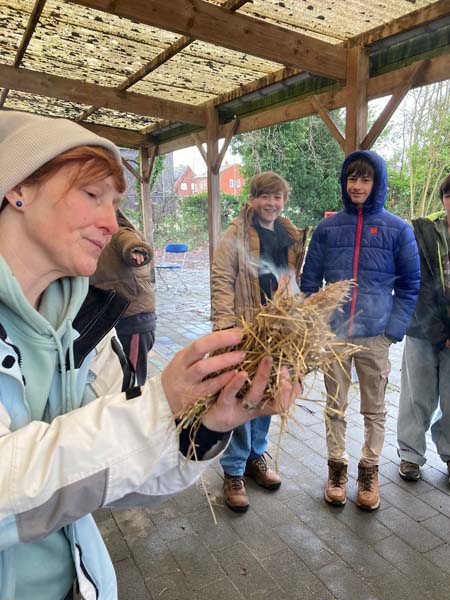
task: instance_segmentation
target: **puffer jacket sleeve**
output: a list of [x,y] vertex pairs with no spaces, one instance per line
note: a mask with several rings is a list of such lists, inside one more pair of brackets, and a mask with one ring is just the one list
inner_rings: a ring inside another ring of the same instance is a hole
[[323,285],[324,271],[325,245],[325,232],[321,221],[314,231],[307,251],[302,273],[300,280],[300,291],[308,295],[319,291]]
[[237,230],[236,226],[231,225],[224,233],[215,252],[212,268],[211,284],[212,294],[211,303],[212,313],[213,329],[216,330],[236,326],[235,303],[235,297],[236,283],[239,273],[239,260],[238,251]]
[[400,232],[397,249],[395,256],[395,273],[393,305],[389,320],[385,329],[385,334],[389,337],[393,338],[398,341],[402,340],[406,332],[415,308],[418,296],[420,285],[420,270],[419,257],[417,245],[413,231],[409,224],[405,223]]
[[10,431],[10,418],[5,407],[5,399],[0,394],[0,551],[19,542],[27,542],[40,539],[100,507],[140,505],[152,504],[186,488],[195,481],[217,453],[225,447],[228,439],[219,441],[200,462],[188,461],[179,451],[178,439],[173,417],[158,375],[150,380],[143,387],[103,396],[48,423],[34,421],[14,431]]

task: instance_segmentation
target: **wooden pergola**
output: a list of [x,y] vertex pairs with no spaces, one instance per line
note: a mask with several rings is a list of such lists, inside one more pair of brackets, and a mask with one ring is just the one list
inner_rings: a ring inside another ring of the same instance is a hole
[[[196,144],[206,163],[208,178],[210,255],[214,252],[220,233],[219,168],[233,135],[318,113],[345,152],[371,147],[410,88],[450,78],[450,0],[163,0],[0,0],[0,110],[19,110],[69,118],[124,147],[137,148],[140,152],[141,173],[126,165],[141,181],[144,219],[148,237],[153,236],[149,180],[155,156]],[[368,130],[368,101],[390,95],[390,100],[373,125]],[[345,131],[340,130],[330,111],[345,107]],[[219,139],[226,139],[219,153]]]

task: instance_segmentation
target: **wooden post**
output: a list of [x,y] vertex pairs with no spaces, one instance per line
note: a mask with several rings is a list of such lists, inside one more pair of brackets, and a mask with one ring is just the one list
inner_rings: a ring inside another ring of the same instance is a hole
[[217,162],[219,154],[219,148],[218,144],[219,136],[219,127],[217,111],[212,103],[208,103],[207,112],[208,121],[207,130],[207,174],[208,196],[208,218],[209,246],[210,266],[212,266],[213,257],[220,238],[221,228],[220,193],[220,188],[219,167],[217,167]]
[[368,55],[364,47],[360,46],[356,46],[348,49],[347,62],[347,78],[346,117],[345,146],[345,151],[346,155],[355,150],[360,149],[362,140],[366,137],[368,122],[368,99],[367,92],[369,76],[369,60]]
[[[148,147],[140,147],[139,151],[140,159],[140,177],[141,199],[141,206],[143,225],[143,232],[146,239],[151,248],[154,248],[153,233],[153,217],[150,183],[151,174],[157,149],[156,147],[152,147],[150,153]],[[151,263],[151,278],[154,283],[155,280],[154,260]]]

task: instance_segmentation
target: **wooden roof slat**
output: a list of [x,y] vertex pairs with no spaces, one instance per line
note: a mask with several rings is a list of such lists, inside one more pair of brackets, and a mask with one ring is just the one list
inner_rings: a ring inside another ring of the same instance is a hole
[[[403,86],[414,77],[413,87],[423,86],[431,83],[448,79],[450,71],[450,53],[430,60],[415,74],[418,65],[411,65],[398,70],[371,78],[368,83],[368,99],[371,100],[392,94],[399,86]],[[236,134],[245,133],[254,130],[310,116],[317,112],[310,98],[305,98],[295,102],[268,110],[252,116],[241,118]],[[344,87],[334,91],[316,95],[322,106],[329,111],[335,110],[345,106],[347,92]],[[191,146],[191,136],[186,136],[159,144],[158,152],[163,154]],[[206,130],[197,132],[197,138],[201,144],[206,141]],[[219,135],[223,138],[226,125],[220,128]]]
[[214,5],[201,0],[154,0],[150,2],[144,0],[70,0],[70,2],[130,19],[135,19],[143,23],[185,35],[190,35],[200,40],[256,56],[338,80],[345,80],[346,51],[343,47],[335,46],[293,31],[235,12],[231,14]]
[[98,99],[98,103],[102,106],[124,112],[129,112],[147,116],[151,115],[176,121],[180,120],[197,125],[206,125],[206,113],[204,108],[176,102],[154,98],[133,92],[123,92],[115,89],[80,81],[5,65],[0,65],[0,85],[30,93],[34,93],[87,104],[94,98]]
[[358,45],[368,45],[377,41],[420,26],[425,25],[439,18],[450,15],[450,0],[440,0],[428,6],[420,8],[410,13],[358,35],[352,38],[345,43],[347,47]]
[[[142,79],[192,43],[195,39],[190,36],[182,36],[159,54],[120,84],[117,87],[118,90],[126,90]],[[222,7],[222,8],[231,12],[236,10],[249,0],[227,0]],[[78,120],[79,123],[84,120],[98,110],[99,106],[92,105],[81,114]]]
[[[36,0],[31,13],[27,26],[25,30],[13,64],[16,68],[19,66],[25,53],[43,9],[47,0]],[[9,88],[5,87],[2,91],[0,97],[0,109],[2,108],[9,92]]]

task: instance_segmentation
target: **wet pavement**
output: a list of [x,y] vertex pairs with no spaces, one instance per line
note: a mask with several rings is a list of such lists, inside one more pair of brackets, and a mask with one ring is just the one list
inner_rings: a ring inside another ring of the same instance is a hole
[[[359,412],[358,383],[351,384],[347,449],[350,457],[347,505],[342,508],[331,507],[323,501],[323,489],[327,475],[325,433],[323,418],[323,384],[320,376],[310,377],[306,388],[309,401],[300,401],[296,411],[297,424],[290,422],[286,433],[279,437],[279,418],[273,418],[269,451],[284,480],[278,492],[267,492],[249,481],[247,486],[251,505],[247,514],[235,514],[224,506],[222,491],[222,473],[218,463],[205,474],[204,481],[214,506],[215,525],[202,485],[196,485],[155,509],[102,510],[95,515],[117,570],[120,600],[387,600],[450,600],[450,492],[445,465],[436,453],[430,438],[426,465],[422,470],[422,479],[414,484],[399,479],[396,435],[402,344],[391,346],[392,370],[387,392],[388,413],[386,439],[380,467],[381,508],[374,513],[361,512],[355,505],[357,465],[363,438],[363,423]],[[169,291],[157,280],[157,326],[156,343],[149,356],[149,375],[160,372],[178,349],[211,330],[208,265],[201,261],[183,274],[189,291],[172,283]]]

